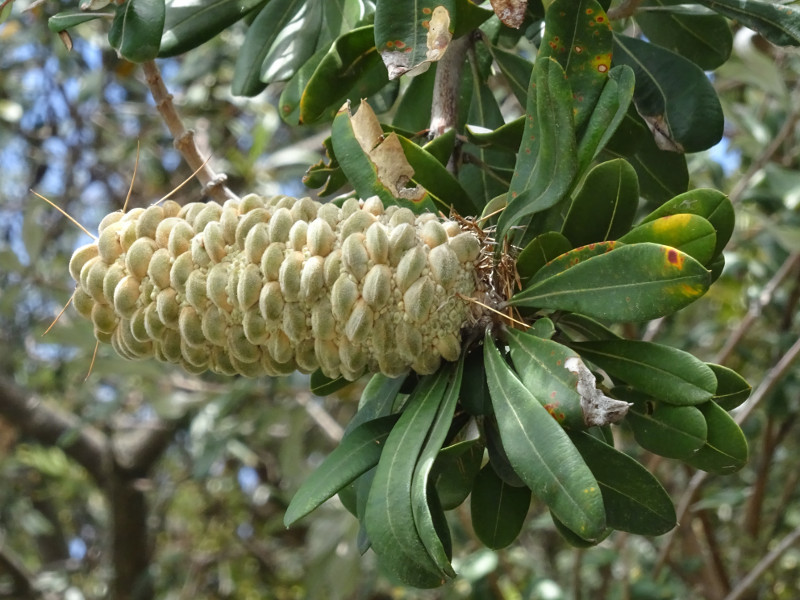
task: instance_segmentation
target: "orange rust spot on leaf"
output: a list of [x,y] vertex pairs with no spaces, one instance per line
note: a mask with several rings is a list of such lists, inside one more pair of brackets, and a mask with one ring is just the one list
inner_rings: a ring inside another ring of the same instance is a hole
[[396,48],[403,48],[407,45],[401,40],[396,40],[394,43]]
[[429,29],[430,25],[430,21],[428,20],[423,20],[422,23],[421,22],[423,28],[428,29]]
[[430,14],[432,13],[432,9],[428,7],[423,7],[422,10],[423,14]]

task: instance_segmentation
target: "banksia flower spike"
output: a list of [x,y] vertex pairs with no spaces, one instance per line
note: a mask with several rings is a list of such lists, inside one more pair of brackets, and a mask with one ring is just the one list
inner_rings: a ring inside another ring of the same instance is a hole
[[482,290],[477,266],[483,251],[479,237],[453,220],[441,220],[432,214],[414,215],[409,209],[393,206],[385,208],[377,197],[347,200],[342,207],[283,196],[268,198],[250,195],[239,201],[192,203],[182,207],[171,201],[126,213],[113,212],[102,220],[97,241],[74,251],[69,270],[78,285],[73,300],[78,313],[92,321],[96,338],[127,358],[151,358],[183,365],[188,371],[259,376],[321,369],[326,376],[356,379],[366,370],[396,377],[412,369],[421,374],[435,373],[442,359],[456,360],[461,350],[461,328],[475,320],[475,305],[468,301]]

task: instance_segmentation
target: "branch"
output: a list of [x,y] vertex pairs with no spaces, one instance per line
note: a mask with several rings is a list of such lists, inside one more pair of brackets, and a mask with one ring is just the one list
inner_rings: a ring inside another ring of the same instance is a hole
[[26,435],[33,438],[43,445],[61,446],[65,453],[86,469],[101,487],[106,477],[110,457],[108,444],[108,440],[104,434],[95,428],[82,422],[78,417],[27,395],[21,390],[8,377],[0,376],[0,414]]
[[172,442],[176,429],[181,425],[181,421],[167,422],[159,420],[149,424],[143,424],[132,430],[124,432],[117,432],[112,441],[113,454],[115,463],[120,470],[126,473],[128,477],[144,477],[153,465],[161,456],[168,445]]
[[767,569],[773,565],[784,552],[800,539],[800,527],[798,527],[782,539],[780,543],[761,560],[736,586],[726,597],[725,600],[738,600],[743,597],[745,593]]
[[236,196],[225,185],[226,176],[215,172],[201,155],[194,139],[194,131],[186,129],[172,101],[172,95],[168,92],[157,66],[154,61],[143,62],[143,68],[147,84],[150,90],[158,110],[174,139],[174,144],[176,148],[182,155],[193,172],[198,171],[197,177],[210,197],[221,203]]
[[438,137],[457,125],[459,90],[461,82],[461,71],[466,58],[467,52],[472,43],[471,35],[467,34],[452,41],[449,45],[443,57],[439,60],[435,76],[429,133],[431,139]]

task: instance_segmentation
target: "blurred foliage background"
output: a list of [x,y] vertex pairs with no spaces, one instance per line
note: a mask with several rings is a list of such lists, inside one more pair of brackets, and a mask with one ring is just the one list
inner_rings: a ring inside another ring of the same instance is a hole
[[[687,512],[674,532],[652,540],[617,532],[596,548],[576,551],[561,540],[543,508],[534,504],[523,536],[507,550],[488,551],[473,538],[467,504],[448,515],[461,553],[454,561],[461,578],[440,590],[422,593],[393,584],[377,573],[371,555],[360,556],[356,546],[357,522],[334,500],[288,531],[281,518],[294,490],[334,447],[360,396],[358,382],[327,399],[309,395],[305,376],[259,380],[193,377],[154,361],[130,364],[102,346],[87,377],[95,345],[90,329],[68,310],[46,336],[42,335],[73,291],[66,265],[72,250],[88,240],[74,225],[28,190],[36,189],[93,231],[105,213],[123,207],[139,153],[131,203],[146,206],[190,176],[158,116],[138,69],[108,49],[104,28],[92,22],[81,27],[71,52],[47,29],[46,18],[61,9],[61,2],[18,2],[12,18],[0,27],[0,172],[0,402],[45,403],[65,419],[67,434],[47,440],[34,425],[22,427],[0,420],[0,597],[101,598],[109,594],[111,560],[126,548],[110,548],[109,530],[126,525],[119,509],[139,508],[145,544],[152,544],[151,582],[157,598],[543,598],[797,598],[800,594],[800,479],[797,416],[800,405],[800,372],[784,359],[798,337],[800,286],[800,54],[772,46],[746,29],[737,29],[732,59],[710,75],[726,110],[725,138],[715,149],[688,157],[692,187],[711,186],[729,193],[737,209],[737,229],[727,251],[725,272],[706,297],[677,315],[651,323],[645,337],[690,351],[705,361],[722,362],[742,373],[766,399],[742,424],[751,446],[750,466],[729,478],[698,476],[677,464],[638,454]],[[319,157],[326,127],[289,128],[277,117],[278,85],[250,99],[230,96],[234,59],[245,29],[237,26],[183,57],[160,61],[160,68],[184,118],[234,191],[308,195],[299,178]],[[72,443],[87,431],[102,432],[112,453],[129,444],[149,444],[154,452],[119,475],[123,488],[105,487],[71,457]],[[735,586],[783,540],[790,544],[742,595]],[[511,113],[519,109],[500,80],[493,92]],[[177,193],[180,202],[200,199],[191,183]]]

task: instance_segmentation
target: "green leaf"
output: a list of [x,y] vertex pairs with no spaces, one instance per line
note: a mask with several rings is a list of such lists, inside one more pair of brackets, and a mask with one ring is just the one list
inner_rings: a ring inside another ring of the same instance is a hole
[[288,9],[293,11],[293,16],[279,32],[270,45],[269,50],[262,62],[260,69],[260,80],[266,84],[290,79],[295,73],[314,53],[317,45],[322,22],[322,3],[314,2],[302,2],[297,9],[293,7]]
[[461,402],[464,410],[474,416],[490,415],[492,412],[491,401],[486,380],[485,371],[483,367],[483,353],[473,349],[466,357],[466,364],[462,381]]
[[633,70],[626,65],[617,65],[611,69],[605,85],[584,129],[579,138],[577,149],[578,159],[578,174],[584,173],[591,163],[614,137],[619,127],[625,124],[627,115],[635,89],[635,79]]
[[450,214],[450,209],[454,208],[460,215],[475,215],[478,207],[472,202],[468,193],[450,171],[433,155],[426,150],[405,137],[397,135],[406,158],[414,171],[412,182],[425,188],[432,201],[436,202],[437,208],[446,214]]
[[484,420],[483,425],[483,431],[486,442],[486,447],[489,463],[497,475],[506,483],[511,486],[518,487],[525,487],[526,483],[522,480],[513,467],[507,454],[504,448],[496,418],[493,416]]
[[714,255],[716,244],[716,233],[714,227],[705,218],[692,214],[685,213],[666,216],[640,224],[625,235],[619,238],[619,241],[628,244],[646,242],[651,242],[675,248],[690,256],[702,264],[708,264]]
[[436,64],[426,72],[416,76],[411,79],[408,87],[402,95],[392,121],[393,126],[402,129],[413,132],[419,132],[427,130],[430,126],[432,99],[436,70]]
[[378,463],[385,441],[398,420],[396,414],[363,423],[343,438],[338,446],[302,485],[293,498],[284,516],[284,524],[288,527],[311,512],[339,491]]
[[595,546],[605,539],[613,530],[609,527],[595,540],[589,541],[582,538],[568,528],[550,511],[550,515],[556,530],[563,539],[571,546],[577,548],[589,548]]
[[719,365],[708,363],[708,365],[714,373],[718,382],[717,390],[712,400],[727,412],[739,406],[748,399],[752,391],[752,387],[741,375],[729,368]]
[[631,107],[617,132],[609,141],[605,151],[606,157],[622,157],[627,159],[637,172],[641,196],[657,204],[661,204],[686,191],[689,180],[688,170],[685,155],[660,149],[638,113]]
[[365,26],[354,30],[340,36],[329,49],[309,79],[301,97],[299,118],[301,123],[312,123],[338,110],[348,98],[356,101],[369,96],[386,86],[388,82],[385,69],[374,45],[373,26]]
[[639,198],[638,180],[634,169],[626,160],[616,159],[597,165],[588,173],[580,189],[573,200],[562,228],[562,234],[576,247],[591,243],[617,239],[630,229],[638,206]]
[[[705,420],[699,409],[693,406],[676,406],[641,398],[639,394],[632,397],[628,394],[617,394],[624,399],[634,401],[634,405],[628,413],[626,420],[631,426],[636,442],[645,449],[663,457],[685,460],[694,455],[705,443],[707,436],[707,428]],[[619,392],[615,387],[614,392]]]
[[449,377],[449,369],[440,369],[438,373],[423,378],[409,400],[406,407],[385,443],[363,515],[363,525],[382,566],[408,585],[423,588],[437,587],[448,577],[429,555],[417,529],[412,509],[411,484],[413,475],[424,444],[438,413],[444,397]]
[[[727,61],[731,53],[733,42],[733,36],[727,20],[716,14],[693,14],[676,7],[685,5],[684,0],[645,0],[635,14],[635,20],[648,40],[682,56],[693,62],[704,70],[713,70]],[[659,10],[647,10],[652,7]]]
[[570,437],[600,485],[606,512],[606,521],[609,527],[638,535],[653,536],[664,534],[676,525],[676,515],[671,499],[658,480],[644,467],[634,459],[606,444],[586,432],[574,432]]
[[643,321],[671,314],[694,301],[706,292],[710,283],[709,273],[702,265],[687,255],[673,248],[645,243],[626,245],[583,261],[563,272],[531,284],[510,299],[509,304],[513,305],[578,312],[586,316],[614,321]]
[[[509,153],[506,148],[476,146],[472,144],[464,144],[461,148],[461,164],[458,175],[460,183],[465,188],[476,205],[483,207],[494,197],[508,192],[509,179],[504,172],[512,169],[516,158],[514,154],[519,147],[518,143]],[[494,129],[502,126],[504,121],[501,110],[490,86],[480,80],[476,61],[471,59],[470,64],[475,72],[469,80],[471,97],[466,121],[474,127],[483,127],[489,129]],[[463,103],[467,103],[468,98],[463,98]]]
[[676,196],[658,208],[642,220],[643,224],[665,216],[683,213],[695,214],[705,218],[713,227],[716,233],[716,245],[712,256],[719,256],[729,240],[733,232],[735,224],[735,215],[731,201],[725,194],[717,190],[708,188],[697,188]]
[[660,148],[680,152],[694,152],[707,149],[715,145],[722,137],[724,121],[721,107],[715,91],[702,69],[688,60],[661,47],[627,36],[615,34],[614,59],[617,64],[626,64],[634,70],[636,81],[634,100],[637,110],[648,123]]
[[603,369],[610,375],[627,383],[637,390],[668,403],[682,406],[699,404],[710,400],[716,391],[717,381],[713,371],[704,363],[689,353],[672,347],[645,341],[621,339],[574,343],[573,347],[584,357]]
[[715,402],[711,401],[697,406],[707,421],[708,433],[706,444],[702,447],[690,458],[684,459],[686,463],[696,468],[712,473],[724,475],[738,471],[746,465],[748,460],[748,447],[746,439],[742,431],[731,416]]
[[575,130],[580,129],[586,121],[593,110],[608,77],[612,56],[612,33],[609,19],[600,4],[594,0],[555,0],[547,9],[545,21],[545,30],[540,47],[538,59],[548,57],[559,61],[565,72],[574,96],[573,101],[575,113]]
[[521,143],[525,121],[525,117],[521,116],[514,120],[500,126],[495,129],[486,129],[483,127],[472,125],[466,125],[466,131],[467,139],[472,143],[481,147],[492,146],[510,152],[517,152]]
[[774,44],[783,46],[788,45],[795,46],[800,45],[800,9],[783,3],[777,3],[752,0],[696,0],[700,3],[731,19],[738,21],[741,25],[751,28],[759,33]]
[[527,104],[529,81],[530,83],[533,67],[531,62],[515,53],[506,51],[491,44],[486,45],[495,62],[504,76],[512,92],[523,107]]
[[[552,207],[561,201],[570,189],[577,167],[573,115],[571,107],[572,92],[561,65],[555,60],[548,58],[535,62],[526,114],[528,115],[508,197],[508,204],[499,217],[497,228],[497,239],[504,238],[512,226],[520,224],[524,218]],[[526,227],[523,225],[510,236],[514,239],[523,239]]]
[[564,428],[581,429],[586,427],[583,408],[581,404],[581,397],[577,390],[578,376],[564,366],[567,359],[578,356],[577,352],[556,342],[514,329],[506,329],[506,336],[515,370],[527,389],[535,392],[536,399],[540,401],[549,414]]
[[332,394],[341,389],[353,383],[341,376],[334,379],[326,377],[319,368],[310,375],[310,391],[314,394],[320,396],[326,396]]
[[[48,27],[51,32],[58,33],[69,29],[79,24],[100,18],[114,18],[115,12],[97,11],[84,11],[79,8],[75,8],[59,12],[48,19]],[[7,4],[6,9],[10,10],[12,4]]]
[[[455,572],[450,563],[450,558],[443,542],[441,528],[448,528],[444,519],[438,528],[434,523],[436,509],[442,511],[441,505],[436,496],[431,473],[435,461],[440,452],[451,425],[461,386],[464,364],[463,354],[454,370],[446,369],[452,372],[445,395],[421,452],[411,482],[411,499],[414,522],[420,537],[429,555],[440,570],[450,577],[455,577]],[[446,536],[449,540],[449,529]]]
[[621,337],[604,325],[588,317],[570,312],[559,317],[558,322],[559,330],[569,336],[569,339],[574,341],[576,335],[586,340],[590,341],[612,339],[617,339]]
[[484,451],[484,447],[480,439],[472,439],[457,443],[441,450],[433,466],[430,477],[434,483],[437,494],[444,510],[451,510],[462,504],[472,490],[474,480],[481,467]]
[[589,244],[566,252],[549,261],[546,265],[538,270],[530,280],[527,287],[541,281],[551,278],[572,268],[578,264],[589,259],[605,254],[621,247],[623,244],[616,241],[609,241]]
[[280,96],[278,104],[280,109],[280,115],[283,121],[290,125],[300,125],[300,103],[309,81],[322,61],[328,53],[330,47],[322,47],[306,61],[304,65],[298,69],[286,84]]
[[264,2],[264,0],[194,0],[177,2],[173,0],[167,3],[165,25],[158,57],[171,57],[185,52],[199,46],[244,17]]
[[117,49],[120,56],[132,62],[140,63],[157,58],[165,20],[165,7],[164,0],[129,0],[118,8],[109,35],[109,41],[113,47]]
[[481,469],[474,481],[471,497],[470,508],[473,530],[482,543],[492,549],[499,549],[508,546],[518,537],[527,515],[531,500],[531,490],[526,487],[512,487],[499,478],[491,467],[488,465]]
[[345,429],[345,435],[361,424],[391,414],[396,398],[407,377],[391,378],[379,373],[374,375],[364,388],[359,403],[358,410]]
[[7,21],[10,15],[13,8],[13,0],[11,0],[3,4],[2,8],[0,8],[0,25]]
[[547,232],[538,236],[525,246],[518,256],[516,265],[518,273],[523,283],[527,281],[549,262],[571,250],[572,246],[569,241],[563,234],[556,232]]
[[484,343],[487,378],[503,446],[514,469],[537,497],[543,501],[566,526],[588,541],[597,538],[605,530],[605,513],[598,483],[565,432],[549,415],[542,405],[520,381],[501,356],[487,331]]
[[255,96],[263,90],[266,84],[261,80],[262,66],[276,41],[280,38],[282,32],[294,18],[304,4],[304,0],[270,0],[260,11],[249,28],[236,60],[231,88],[232,94],[240,96]]

